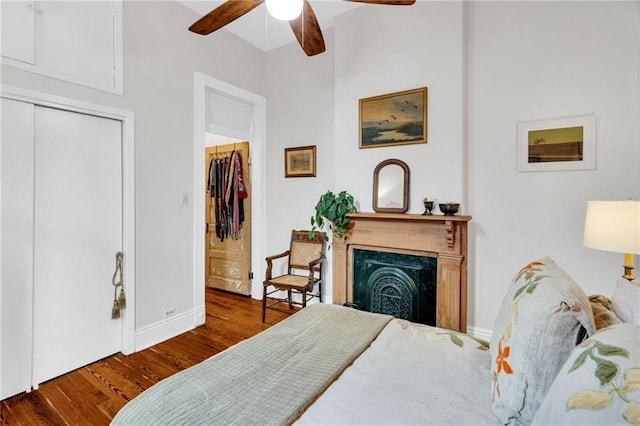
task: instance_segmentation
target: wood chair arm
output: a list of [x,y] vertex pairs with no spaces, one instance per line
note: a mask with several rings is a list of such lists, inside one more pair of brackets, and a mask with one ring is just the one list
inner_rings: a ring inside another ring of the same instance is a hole
[[[326,260],[322,257],[309,262],[309,276],[308,280],[309,286],[313,286],[314,280],[315,279],[314,274],[315,268],[319,266],[321,267],[321,264]],[[320,274],[320,277],[322,277],[322,274]]]
[[289,255],[290,251],[288,249],[287,251],[274,255],[266,257],[265,259],[267,263],[267,267],[265,277],[265,281],[273,279],[272,278],[272,274],[273,260],[285,257]]
[[321,264],[326,260],[322,257],[309,262],[309,268],[312,269]]

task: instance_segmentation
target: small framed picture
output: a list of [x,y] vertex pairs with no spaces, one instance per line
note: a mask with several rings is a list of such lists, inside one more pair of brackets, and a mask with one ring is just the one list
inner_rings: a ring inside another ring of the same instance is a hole
[[316,177],[316,146],[305,146],[303,147],[285,148],[285,178],[294,177]]
[[523,172],[532,171],[547,171],[595,169],[595,150],[596,120],[594,115],[577,116],[540,121],[522,122],[518,124],[518,169]]
[[427,143],[427,87],[386,94],[359,100],[359,149],[401,145]]

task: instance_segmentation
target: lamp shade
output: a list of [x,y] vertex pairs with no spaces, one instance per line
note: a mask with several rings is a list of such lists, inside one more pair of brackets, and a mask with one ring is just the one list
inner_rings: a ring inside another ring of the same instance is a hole
[[587,207],[583,243],[585,247],[615,252],[625,253],[640,254],[640,201],[589,201]]

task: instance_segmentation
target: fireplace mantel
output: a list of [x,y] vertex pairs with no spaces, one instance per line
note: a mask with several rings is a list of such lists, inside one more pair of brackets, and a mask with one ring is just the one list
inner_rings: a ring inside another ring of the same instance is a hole
[[333,241],[333,302],[340,304],[353,300],[352,292],[353,280],[353,249],[361,249],[412,254],[437,258],[437,305],[436,326],[466,332],[467,308],[467,223],[472,217],[460,215],[453,216],[381,213],[355,213],[350,215],[349,229],[345,240]]

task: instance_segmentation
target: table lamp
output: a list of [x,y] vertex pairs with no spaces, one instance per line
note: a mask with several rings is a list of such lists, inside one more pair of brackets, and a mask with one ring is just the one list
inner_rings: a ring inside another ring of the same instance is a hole
[[632,282],[635,278],[633,272],[634,267],[633,260],[633,254],[640,254],[640,201],[589,201],[587,207],[583,243],[585,247],[609,251],[624,253],[624,278]]

